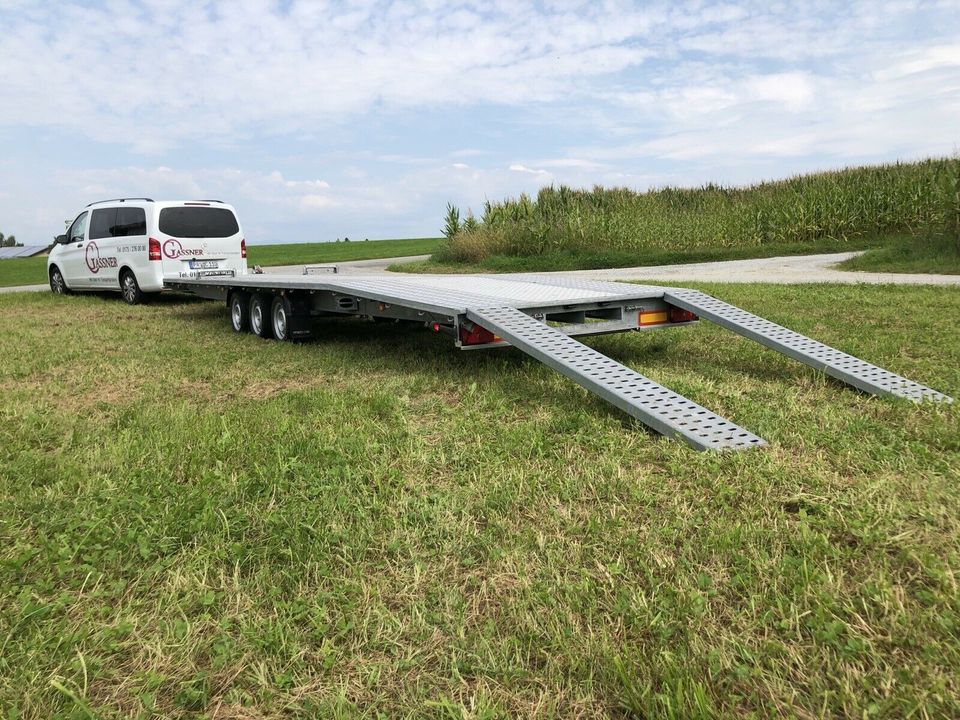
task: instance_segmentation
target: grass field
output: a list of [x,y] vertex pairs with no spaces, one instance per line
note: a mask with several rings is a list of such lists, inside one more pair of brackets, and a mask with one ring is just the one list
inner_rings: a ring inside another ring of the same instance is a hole
[[[221,305],[168,296],[133,309],[113,298],[0,295],[0,423],[0,704],[7,717],[507,717],[955,717],[960,715],[960,406],[919,406],[863,396],[769,351],[710,326],[594,339],[590,344],[772,441],[764,452],[699,455],[678,442],[661,440],[551,371],[513,350],[461,353],[444,336],[358,322],[328,322],[313,343],[290,346],[232,334]],[[731,285],[701,288],[954,396],[960,396],[960,292],[943,288]]]
[[[442,242],[440,238],[405,239],[332,243],[314,243],[267,245],[249,245],[248,250],[248,261],[250,266],[258,264],[265,266],[293,264],[327,263],[428,254],[437,250]],[[0,261],[0,287],[47,283],[46,257],[14,259]]]
[[862,255],[845,261],[839,265],[840,270],[862,270],[884,272],[960,274],[960,238],[942,234],[930,237],[908,238],[896,239],[879,247],[871,249]]
[[46,268],[47,257],[19,258],[0,260],[0,287],[6,287],[33,284],[47,283]]
[[336,243],[313,243],[270,245],[248,245],[248,261],[251,266],[257,264],[267,266],[295,264],[326,263],[430,254],[438,250],[442,242],[442,238],[415,238],[371,241],[356,241]]

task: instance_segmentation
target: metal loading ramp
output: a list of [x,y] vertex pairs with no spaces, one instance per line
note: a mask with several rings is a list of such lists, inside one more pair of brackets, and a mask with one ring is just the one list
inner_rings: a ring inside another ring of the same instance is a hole
[[900,397],[919,402],[925,400],[952,403],[952,398],[928,387],[876,366],[698,291],[666,289],[664,298],[667,302],[692,312],[721,326],[770,348],[870,394]]
[[573,339],[561,332],[512,307],[467,309],[467,318],[502,337],[524,352],[561,373],[637,419],[654,430],[668,437],[679,437],[698,450],[744,449],[766,445],[763,439]]

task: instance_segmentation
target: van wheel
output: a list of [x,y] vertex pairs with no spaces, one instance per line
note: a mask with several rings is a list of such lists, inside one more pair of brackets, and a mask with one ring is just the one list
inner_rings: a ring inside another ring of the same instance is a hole
[[234,331],[238,333],[248,332],[250,329],[250,302],[247,293],[237,291],[231,294],[230,305],[230,313],[231,325]]
[[251,296],[249,304],[249,322],[250,328],[254,334],[263,339],[271,339],[273,336],[273,327],[271,315],[271,306],[269,296],[261,294],[255,294]]
[[71,290],[67,286],[61,272],[57,266],[52,266],[50,271],[49,280],[51,291],[55,294],[62,295],[71,294]]
[[144,302],[145,298],[144,294],[140,288],[133,271],[126,269],[120,274],[120,283],[122,296],[125,302],[131,305],[136,305]]

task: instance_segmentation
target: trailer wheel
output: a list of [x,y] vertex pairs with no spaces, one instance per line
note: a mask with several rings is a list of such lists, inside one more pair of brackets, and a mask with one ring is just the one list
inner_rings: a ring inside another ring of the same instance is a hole
[[247,293],[238,291],[231,294],[230,303],[230,315],[231,325],[234,331],[238,333],[248,332],[250,329],[250,302]]
[[253,294],[250,299],[249,306],[249,323],[251,331],[260,338],[269,339],[273,338],[273,327],[270,310],[270,300],[268,295],[260,294]]
[[274,336],[277,340],[286,341],[291,339],[291,332],[292,308],[290,303],[285,297],[277,296],[273,300],[271,310],[271,317]]

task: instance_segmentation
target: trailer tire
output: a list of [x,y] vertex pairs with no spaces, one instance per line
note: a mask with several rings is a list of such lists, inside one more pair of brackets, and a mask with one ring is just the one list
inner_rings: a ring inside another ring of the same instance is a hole
[[229,306],[231,326],[234,331],[238,333],[250,332],[250,302],[247,293],[240,291],[236,291],[231,294]]
[[270,295],[258,293],[251,295],[249,303],[249,323],[251,331],[260,338],[265,339],[270,339],[274,337],[271,313]]
[[271,307],[271,319],[274,336],[278,341],[288,341],[292,339],[292,322],[293,309],[291,304],[288,299],[282,296],[276,296],[273,300]]

